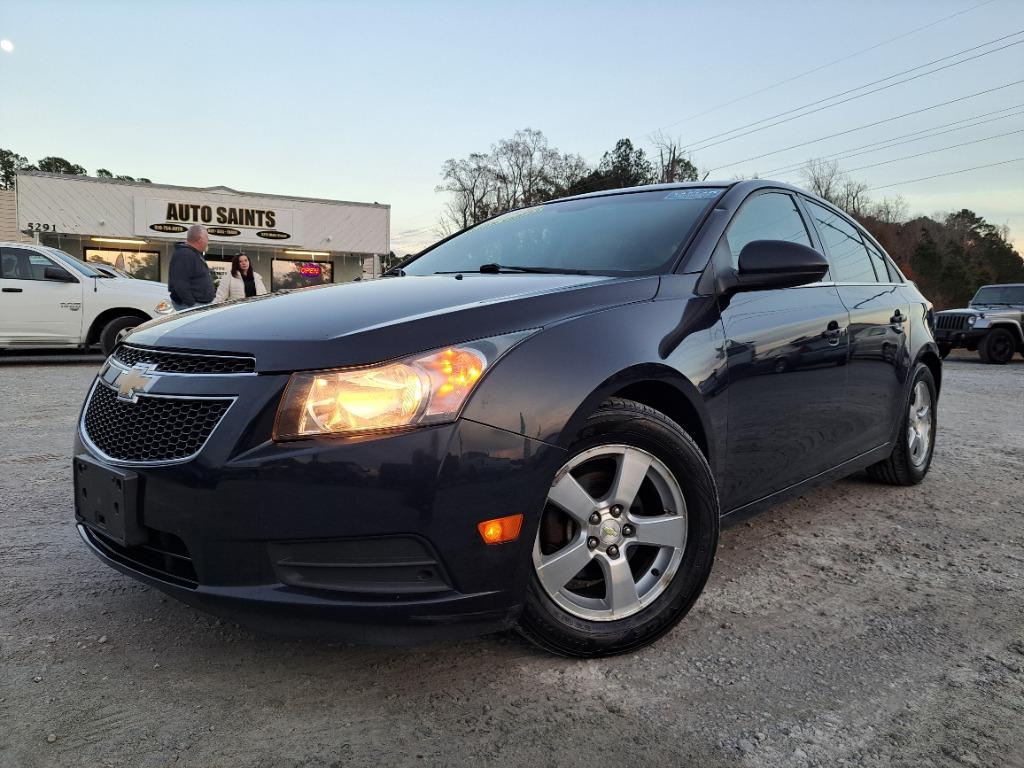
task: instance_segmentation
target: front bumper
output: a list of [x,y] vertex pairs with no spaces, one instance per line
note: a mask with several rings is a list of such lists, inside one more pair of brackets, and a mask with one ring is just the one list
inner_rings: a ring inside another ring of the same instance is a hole
[[[530,570],[532,544],[551,477],[563,459],[562,449],[469,420],[368,439],[319,439],[283,444],[252,442],[225,417],[200,454],[192,461],[166,466],[130,466],[139,476],[139,520],[148,540],[143,544],[125,548],[88,527],[79,515],[79,532],[90,549],[108,565],[203,610],[274,634],[326,636],[356,642],[404,644],[497,631],[510,627],[518,615]],[[485,546],[476,528],[479,521],[519,513],[526,515],[520,539],[504,545]],[[79,436],[74,449],[103,461]]]
[[960,347],[965,347],[976,348],[979,343],[989,329],[985,328],[976,329],[972,328],[967,328],[958,330],[938,329],[934,331],[935,340],[939,344],[955,348]]

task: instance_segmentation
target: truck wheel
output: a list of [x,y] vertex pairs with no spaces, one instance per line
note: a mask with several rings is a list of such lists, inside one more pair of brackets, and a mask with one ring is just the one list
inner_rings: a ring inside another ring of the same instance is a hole
[[633,401],[612,398],[588,418],[562,468],[555,474],[532,550],[533,571],[518,629],[530,640],[549,651],[566,656],[597,657],[628,652],[654,641],[674,626],[692,607],[710,574],[718,538],[718,502],[714,479],[702,452],[686,432],[660,412]]
[[907,419],[901,426],[894,449],[888,458],[867,468],[868,475],[875,481],[895,485],[913,485],[922,481],[929,470],[933,452],[937,425],[936,413],[937,393],[933,375],[926,365],[918,362],[912,380],[910,397],[905,411]]
[[979,353],[982,360],[987,363],[1002,365],[1008,363],[1014,354],[1016,345],[1014,337],[1008,330],[1001,328],[994,328],[986,334],[979,347]]
[[112,352],[117,343],[118,337],[123,330],[134,327],[145,321],[141,318],[133,316],[121,316],[115,318],[107,323],[104,327],[100,335],[100,344],[103,354],[109,356]]
[[938,348],[941,359],[946,359],[952,350],[952,346],[947,344],[938,344]]

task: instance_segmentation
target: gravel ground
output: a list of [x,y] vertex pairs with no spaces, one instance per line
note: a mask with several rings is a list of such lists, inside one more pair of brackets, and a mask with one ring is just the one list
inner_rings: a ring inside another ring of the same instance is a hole
[[993,368],[966,356],[947,361],[935,460],[928,480],[914,488],[880,487],[858,475],[724,530],[718,561],[705,593],[687,619],[658,644],[628,657],[582,662],[549,657],[510,635],[409,650],[270,640],[201,614],[108,569],[85,550],[72,527],[69,449],[75,414],[95,368],[86,365],[0,366],[0,729],[0,766],[251,766],[472,765],[589,766],[603,763],[662,766],[1024,766],[1024,360]]

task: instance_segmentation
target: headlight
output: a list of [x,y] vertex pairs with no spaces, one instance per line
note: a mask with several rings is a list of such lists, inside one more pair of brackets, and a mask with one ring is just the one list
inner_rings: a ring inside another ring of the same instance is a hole
[[977,321],[977,317],[975,316],[968,316],[967,321],[967,325],[971,326],[975,325]]
[[173,312],[173,307],[170,301],[166,299],[159,302],[154,308],[154,312],[158,314],[168,314]]
[[450,421],[454,419],[481,378],[503,353],[529,333],[522,332],[480,341],[465,343],[373,366],[326,371],[296,373],[291,376],[278,411],[274,432],[274,440],[287,440],[319,435],[340,435],[393,429]]

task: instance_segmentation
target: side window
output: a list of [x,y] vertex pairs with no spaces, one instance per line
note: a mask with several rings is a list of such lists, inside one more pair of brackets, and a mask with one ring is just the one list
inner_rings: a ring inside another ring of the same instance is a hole
[[792,197],[788,194],[770,192],[757,195],[746,201],[730,223],[725,235],[725,239],[731,254],[733,268],[738,267],[739,254],[745,245],[756,240],[783,240],[811,246],[809,235]]
[[45,270],[49,267],[54,267],[66,273],[64,268],[45,256],[35,251],[21,248],[3,247],[0,251],[0,277],[7,279],[36,280],[41,281],[45,280]]
[[[836,282],[878,282],[879,278],[863,241],[853,225],[838,215],[808,200],[807,206],[814,220],[819,235],[827,248],[833,277]],[[882,273],[882,281],[889,281],[883,265]]]
[[885,281],[897,283],[903,282],[900,275],[888,258],[866,238],[863,238],[868,251],[880,281]]

